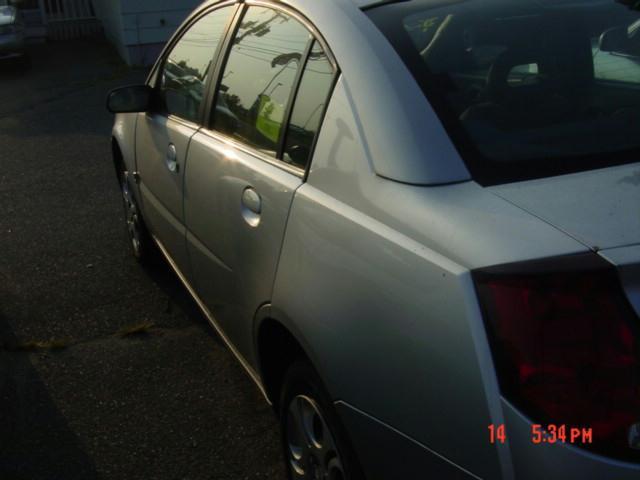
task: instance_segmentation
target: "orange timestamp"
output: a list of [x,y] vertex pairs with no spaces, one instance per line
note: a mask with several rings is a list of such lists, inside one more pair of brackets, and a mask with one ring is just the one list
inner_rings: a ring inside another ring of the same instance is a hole
[[[559,443],[582,444],[591,444],[593,441],[593,431],[591,427],[580,427],[570,426],[563,424],[549,424],[545,426],[538,424],[531,425],[531,441],[535,444],[552,444]],[[504,424],[495,425],[491,424],[488,426],[490,443],[505,443],[507,438]]]

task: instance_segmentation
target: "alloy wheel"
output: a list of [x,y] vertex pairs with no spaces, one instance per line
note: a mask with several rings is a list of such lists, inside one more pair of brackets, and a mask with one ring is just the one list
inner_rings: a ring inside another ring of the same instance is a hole
[[141,255],[142,241],[142,232],[139,214],[135,199],[131,191],[128,180],[128,175],[125,173],[122,178],[121,187],[123,198],[125,213],[125,217],[128,236],[132,246],[134,254],[138,259]]
[[311,398],[305,395],[298,395],[292,399],[287,410],[286,433],[287,456],[292,478],[297,479],[320,480],[342,480],[346,478],[340,456],[333,436],[316,402]]

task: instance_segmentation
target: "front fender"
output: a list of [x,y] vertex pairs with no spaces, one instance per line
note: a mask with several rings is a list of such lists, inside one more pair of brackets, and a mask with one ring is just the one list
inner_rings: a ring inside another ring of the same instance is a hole
[[138,113],[127,113],[125,114],[116,114],[112,131],[112,139],[117,145],[120,151],[124,168],[131,172],[136,171],[137,167],[135,145],[136,128]]

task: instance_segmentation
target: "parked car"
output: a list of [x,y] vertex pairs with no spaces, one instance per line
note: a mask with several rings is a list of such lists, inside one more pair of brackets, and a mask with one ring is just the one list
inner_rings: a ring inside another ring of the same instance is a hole
[[20,11],[12,6],[0,4],[0,61],[12,59],[20,62],[24,66],[28,66],[29,60],[25,46],[25,26]]
[[[107,107],[116,114],[112,140],[114,163],[123,194],[129,238],[136,258],[145,262],[157,247],[280,417],[289,478],[317,479],[415,479],[422,478],[549,479],[638,479],[640,473],[640,68],[634,60],[600,61],[615,55],[605,46],[620,43],[640,13],[614,0],[471,0],[463,2],[348,0],[205,1],[169,41],[145,83],[111,91]],[[180,65],[188,79],[181,81],[173,65]]]

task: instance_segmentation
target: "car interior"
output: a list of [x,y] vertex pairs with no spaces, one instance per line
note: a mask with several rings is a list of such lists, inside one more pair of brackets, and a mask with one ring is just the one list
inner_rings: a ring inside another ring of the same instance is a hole
[[[520,11],[507,14],[503,12],[479,15],[476,11],[439,17],[436,32],[428,39],[419,28],[408,29],[433,80],[438,93],[446,98],[449,108],[484,155],[498,161],[513,161],[549,156],[574,156],[596,151],[602,152],[623,150],[634,146],[633,134],[640,121],[640,57],[615,51],[604,51],[600,48],[611,32],[632,27],[624,23],[628,19],[575,13],[568,7],[530,14]],[[630,36],[627,43],[634,44],[638,41]],[[519,154],[513,154],[515,145]]]

